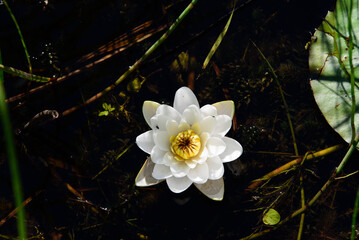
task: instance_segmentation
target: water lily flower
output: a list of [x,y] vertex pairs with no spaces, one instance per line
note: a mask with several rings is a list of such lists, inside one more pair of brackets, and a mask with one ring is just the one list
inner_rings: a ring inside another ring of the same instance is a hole
[[136,186],[150,186],[156,184],[165,180],[170,190],[175,193],[180,193],[184,191],[193,184],[204,194],[208,197],[214,200],[222,200],[224,192],[224,184],[223,180],[224,168],[223,163],[229,162],[238,158],[243,152],[242,146],[235,140],[225,136],[231,127],[234,113],[234,105],[233,101],[224,101],[213,104],[200,107],[197,99],[193,92],[187,87],[183,87],[178,89],[175,95],[173,107],[155,102],[151,101],[145,101],[143,105],[143,114],[147,123],[152,129],[140,135],[136,138],[136,142],[139,148],[150,155],[145,162],[135,180]]

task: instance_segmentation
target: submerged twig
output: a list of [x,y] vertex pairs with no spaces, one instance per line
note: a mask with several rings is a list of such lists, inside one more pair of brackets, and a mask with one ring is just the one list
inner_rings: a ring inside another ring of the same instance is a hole
[[[0,221],[0,227],[4,224],[10,219],[18,212],[19,208],[17,207],[12,211],[4,218]],[[44,191],[43,190],[39,190],[41,191],[36,192],[34,196],[32,196],[28,197],[22,204],[22,207],[24,207],[33,200],[33,198],[40,194],[40,193]]]
[[359,140],[359,134],[358,134],[351,145],[346,154],[343,158],[336,170],[333,173],[327,181],[315,195],[308,203],[308,204],[292,213],[291,215],[284,219],[275,226],[274,228],[265,230],[248,236],[240,239],[240,240],[244,240],[253,239],[264,235],[277,229],[282,225],[298,215],[303,213],[317,201],[322,194],[336,179],[336,176],[340,174],[342,171],[347,162],[356,148],[358,144]]
[[[13,71],[12,67],[7,67],[9,71],[8,73],[30,80],[44,80],[41,82],[48,82],[45,84],[31,89],[25,93],[21,93],[15,96],[10,97],[5,101],[12,102],[21,99],[32,94],[48,88],[49,87],[62,82],[67,79],[81,73],[86,70],[88,70],[97,65],[128,49],[136,43],[142,42],[157,33],[164,30],[167,25],[163,25],[158,27],[154,29],[149,30],[144,33],[138,33],[138,29],[142,26],[146,27],[150,24],[147,22],[135,28],[131,33],[133,34],[137,33],[139,34],[133,37],[131,35],[126,38],[127,34],[123,36],[120,36],[120,40],[123,40],[127,45],[121,44],[116,49],[102,57],[79,68],[69,72],[65,75],[55,78],[49,78],[33,75],[29,75],[29,73],[23,72],[21,70]],[[108,51],[103,50],[107,48],[114,49],[113,45],[119,41],[115,39],[115,40],[108,43],[102,46],[94,52],[85,55],[80,58],[76,63],[84,61],[89,58],[108,52]],[[134,39],[134,42],[129,43],[129,39]],[[4,71],[7,71],[5,68]]]
[[[297,164],[300,164],[303,160],[303,158],[298,158],[294,160],[293,160],[269,173],[257,180],[254,180],[252,184],[247,188],[248,191],[252,191],[265,181],[276,176],[285,171],[289,169],[293,166]],[[306,160],[311,160],[315,158],[322,157],[332,153],[342,148],[342,145],[336,145],[314,153],[307,154]]]
[[65,116],[90,103],[91,103],[99,98],[103,96],[112,90],[117,86],[131,74],[136,70],[137,70],[142,63],[160,46],[177,27],[187,15],[193,8],[198,1],[199,0],[192,0],[192,1],[176,20],[170,27],[161,37],[161,38],[154,43],[145,53],[142,57],[138,60],[118,79],[111,85],[106,88],[102,91],[96,94],[82,103],[82,104],[75,106],[69,109],[64,111],[61,116]]

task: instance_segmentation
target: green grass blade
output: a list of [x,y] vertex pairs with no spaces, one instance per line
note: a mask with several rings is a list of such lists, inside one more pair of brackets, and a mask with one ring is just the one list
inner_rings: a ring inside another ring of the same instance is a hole
[[[9,165],[12,181],[12,185],[14,196],[15,204],[18,210],[17,215],[17,221],[19,238],[22,240],[26,239],[26,230],[25,213],[24,209],[22,205],[23,200],[19,169],[15,150],[14,139],[11,124],[8,109],[5,100],[6,99],[5,94],[4,83],[3,72],[0,68],[0,114],[1,122],[3,127],[6,147],[7,155],[9,161]],[[1,52],[0,50],[0,64],[2,63]]]
[[227,32],[227,31],[229,27],[233,16],[234,10],[233,10],[222,32],[221,33],[218,37],[211,49],[205,60],[203,64],[202,69],[205,69],[210,61],[212,57],[218,48]]
[[292,137],[295,155],[299,155],[298,149],[297,146],[296,139],[293,126],[289,112],[289,109],[286,101],[284,95],[283,91],[278,78],[273,68],[267,59],[262,52],[258,47],[253,41],[251,41],[254,46],[258,51],[267,64],[274,78],[279,90],[286,113]]
[[32,73],[32,66],[30,60],[30,56],[29,56],[27,48],[21,31],[16,19],[11,10],[6,0],[3,0],[3,2],[5,5],[17,29],[18,33],[20,37],[20,39],[24,49],[26,57],[29,67],[29,72]]

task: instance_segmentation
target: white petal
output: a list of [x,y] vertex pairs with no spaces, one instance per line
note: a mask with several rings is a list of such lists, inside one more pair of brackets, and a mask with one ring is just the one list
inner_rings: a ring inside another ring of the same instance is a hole
[[145,101],[142,109],[144,117],[148,125],[151,126],[150,121],[150,120],[156,113],[156,111],[158,107],[160,104],[156,102],[150,101]]
[[228,101],[223,101],[215,103],[212,105],[216,107],[218,115],[226,115],[233,119],[235,108],[234,102],[230,100],[226,100]]
[[200,111],[201,109],[201,111],[204,115],[205,116],[217,116],[218,114],[217,115],[217,111],[216,107],[215,107],[212,105],[203,105],[205,106],[201,107]]
[[205,133],[200,134],[201,143],[203,147],[205,146],[207,142],[210,137],[210,134],[203,132]]
[[155,165],[151,160],[150,157],[148,157],[145,162],[138,174],[135,180],[136,187],[137,186],[142,187],[154,185],[164,180],[159,180],[152,177],[152,173]]
[[194,168],[189,170],[188,175],[187,175],[190,180],[196,183],[200,183],[200,184],[204,183],[208,180],[209,174],[209,172],[208,165],[205,163],[201,164],[196,164],[198,165]]
[[153,177],[153,178],[161,180],[161,179],[165,179],[172,176],[172,174],[169,167],[162,164],[155,164],[152,175]]
[[197,99],[192,90],[187,87],[181,87],[181,88],[177,90],[175,95],[174,102],[173,106],[178,112],[182,114],[183,112],[188,106],[193,105],[197,106],[199,109],[199,104]]
[[181,115],[180,114],[177,110],[170,106],[166,105],[162,104],[164,105],[161,105],[157,108],[156,115],[163,115],[168,117],[173,120],[174,120],[179,123],[181,119]]
[[199,135],[200,134],[202,133],[201,128],[199,122],[194,123],[191,127],[191,128],[195,133]]
[[211,134],[214,129],[216,125],[216,120],[215,118],[211,116],[206,116],[208,117],[205,117],[201,120],[199,126],[200,124],[200,128],[201,132],[206,132],[210,134]]
[[146,132],[141,134],[142,135],[137,136],[136,141],[136,143],[140,149],[149,154],[150,154],[152,150],[155,145],[154,139],[153,136],[153,130],[151,130]]
[[213,200],[221,201],[223,199],[224,191],[224,185],[223,178],[221,178],[217,180],[208,180],[206,183],[202,184],[196,184],[195,182],[195,185],[202,193],[208,197]]
[[152,149],[151,154],[151,159],[154,163],[159,164],[163,164],[164,162],[164,156],[166,153],[166,151],[162,151],[158,146],[156,146]]
[[208,150],[207,147],[204,147],[200,153],[196,156],[192,158],[192,161],[196,163],[202,164],[203,163],[207,160],[209,152],[208,154]]
[[185,162],[189,168],[193,168],[196,167],[197,163],[191,159],[187,159],[189,160],[185,160]]
[[224,167],[221,159],[217,156],[216,157],[208,158],[206,162],[208,164],[209,172],[209,176],[208,178],[212,180],[215,180],[223,177],[224,171]]
[[219,156],[222,160],[223,163],[232,161],[236,159],[243,153],[243,149],[239,142],[231,138],[225,137],[222,138],[226,145],[226,148],[224,152]]
[[154,115],[154,116],[150,118],[150,126],[153,130],[157,130],[159,129],[158,122],[158,115]]
[[183,177],[187,175],[190,169],[188,165],[183,161],[177,161],[170,165],[170,169],[173,175],[174,176],[178,178]]
[[213,135],[222,137],[226,135],[230,129],[232,124],[232,119],[226,115],[219,115],[217,116],[216,117],[216,122],[215,127],[212,133],[213,133]]
[[167,131],[169,136],[177,136],[177,135],[179,132],[178,127],[179,129],[178,123],[176,121],[172,120],[171,120],[169,121],[168,121],[166,125]]
[[171,166],[171,165],[176,163],[178,161],[176,160],[175,160],[173,155],[172,152],[169,151],[168,153],[167,151],[164,157],[164,164],[167,166]]
[[170,149],[170,137],[166,131],[157,131],[153,133],[153,137],[155,145],[159,147],[162,151],[169,151]]
[[189,125],[193,125],[195,123],[199,122],[201,119],[201,113],[198,107],[194,105],[191,105],[185,109],[182,115],[184,119]]
[[187,177],[178,178],[174,177],[171,177],[166,179],[167,184],[171,191],[175,193],[180,193],[186,190],[192,183],[192,181]]
[[197,163],[201,163],[205,162],[208,156],[208,150],[206,146],[207,140],[208,140],[210,135],[207,133],[202,133],[200,136],[201,142],[201,146],[200,150],[198,154],[192,158],[193,161]]
[[207,150],[208,148],[209,157],[217,156],[221,154],[225,151],[226,145],[224,141],[220,138],[216,137],[212,137],[210,138],[209,138],[206,144]]
[[190,127],[188,123],[184,121],[181,121],[178,127],[178,132],[182,132],[186,130],[190,129]]
[[159,115],[157,115],[157,124],[156,128],[162,131],[167,131],[167,122],[170,121],[175,121],[171,119],[171,117],[161,114]]

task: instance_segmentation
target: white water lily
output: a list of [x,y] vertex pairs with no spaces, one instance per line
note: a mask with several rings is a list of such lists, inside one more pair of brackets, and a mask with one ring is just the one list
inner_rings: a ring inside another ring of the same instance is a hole
[[235,140],[225,136],[231,127],[234,113],[234,105],[233,101],[224,101],[213,104],[200,107],[197,99],[193,92],[187,87],[183,87],[178,89],[175,95],[173,107],[151,101],[145,101],[143,105],[143,114],[146,121],[152,129],[140,135],[136,138],[136,142],[139,148],[150,155],[145,162],[137,176],[135,181],[137,186],[150,186],[166,180],[168,186],[173,193],[181,193],[194,184],[200,191],[208,197],[214,200],[222,200],[224,192],[224,184],[223,180],[224,168],[223,163],[229,162],[238,158],[243,152],[242,146]]

